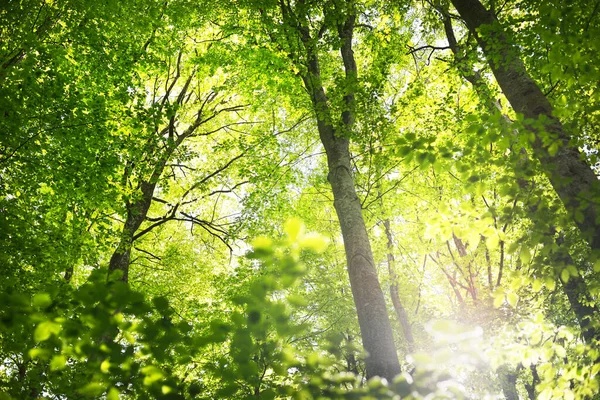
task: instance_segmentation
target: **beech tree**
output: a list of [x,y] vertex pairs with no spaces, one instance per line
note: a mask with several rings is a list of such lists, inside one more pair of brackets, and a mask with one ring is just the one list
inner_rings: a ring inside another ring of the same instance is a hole
[[[285,36],[284,51],[288,51],[294,65],[300,70],[299,74],[310,97],[315,115],[319,135],[327,156],[328,180],[332,187],[334,202],[343,237],[352,291],[357,310],[363,343],[368,354],[366,361],[368,377],[379,376],[391,379],[400,372],[384,297],[376,272],[370,244],[352,174],[351,158],[349,149],[351,133],[356,120],[355,101],[355,87],[358,83],[358,73],[352,44],[357,15],[356,5],[352,3],[331,4],[325,8],[320,17],[324,22],[313,27],[310,20],[318,16],[313,14],[320,11],[315,4],[300,2],[295,5],[280,3],[279,8]],[[319,38],[328,30],[334,30],[341,42],[340,50],[345,76],[341,88],[335,88],[344,95],[339,119],[332,114],[330,102],[324,88],[318,44]]]
[[452,2],[489,59],[495,77],[504,94],[515,111],[530,120],[528,129],[536,135],[532,143],[534,152],[540,161],[558,195],[582,232],[587,238],[593,249],[597,249],[600,244],[600,240],[597,236],[600,232],[597,225],[596,205],[598,201],[598,178],[577,147],[573,145],[561,122],[553,114],[552,106],[537,84],[528,73],[524,65],[509,42],[493,10],[489,11],[477,0],[475,1],[456,1]]

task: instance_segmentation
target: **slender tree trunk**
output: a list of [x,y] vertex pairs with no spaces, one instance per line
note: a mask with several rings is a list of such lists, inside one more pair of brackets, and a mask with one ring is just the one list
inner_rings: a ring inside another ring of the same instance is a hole
[[398,277],[395,271],[395,258],[393,254],[393,238],[389,219],[385,219],[383,222],[387,240],[387,259],[390,282],[390,294],[396,315],[402,327],[405,339],[407,342],[409,352],[413,352],[415,349],[414,337],[412,332],[412,328],[409,320],[407,312],[402,303],[398,293],[399,286],[398,283]]
[[518,391],[516,385],[518,374],[517,372],[506,365],[503,365],[498,368],[497,372],[500,383],[504,396],[506,400],[519,400]]
[[[596,175],[584,158],[578,148],[569,143],[570,137],[559,120],[552,115],[552,107],[546,97],[528,73],[522,61],[518,56],[517,48],[508,42],[506,34],[493,12],[486,10],[479,0],[450,0],[465,21],[470,32],[475,35],[488,60],[499,85],[515,111],[536,122],[530,125],[529,129],[536,135],[533,144],[533,153],[539,160],[552,185],[571,216],[594,250],[600,250],[600,221],[596,204],[600,199],[600,187]],[[547,151],[550,144],[548,138],[552,142],[557,141],[560,145],[555,153]],[[544,132],[539,127],[539,123],[544,121]],[[486,32],[481,34],[480,29],[485,26]]]
[[429,254],[429,258],[439,267],[446,277],[450,285],[454,292],[459,305],[459,309],[464,309],[466,305],[463,297],[460,291],[460,287],[456,278],[456,272],[452,277],[442,264],[439,259],[440,257],[438,252],[437,256],[437,260],[433,255]]
[[348,137],[354,122],[354,98],[353,89],[356,83],[357,71],[352,48],[352,38],[356,16],[349,10],[346,20],[338,25],[338,33],[342,41],[341,52],[346,74],[347,94],[343,97],[346,105],[339,128],[334,127],[328,99],[321,82],[319,60],[315,42],[311,36],[306,14],[302,15],[304,3],[299,1],[299,8],[292,13],[282,2],[282,13],[291,25],[296,27],[305,51],[306,63],[303,67],[307,70],[302,76],[305,86],[311,97],[313,108],[316,116],[319,135],[326,152],[329,173],[328,180],[332,188],[335,209],[339,220],[343,238],[352,293],[356,307],[363,345],[367,353],[366,362],[367,378],[378,376],[386,378],[391,381],[400,371],[400,367],[384,296],[378,278],[363,216],[361,203],[356,192],[349,148],[350,142]]
[[161,154],[159,149],[159,156],[149,178],[140,182],[138,190],[138,197],[126,204],[127,216],[121,234],[120,242],[111,257],[109,264],[109,275],[114,271],[121,271],[122,275],[119,279],[128,283],[131,250],[134,240],[136,232],[147,217],[147,214],[152,202],[154,191],[163,172],[167,162],[175,150],[192,131],[192,128],[197,124],[193,124],[185,131],[189,133],[180,135],[177,139],[170,138]]
[[[351,346],[348,346],[350,350],[349,349],[349,354],[345,357],[347,362],[347,371],[353,373],[358,376],[360,373],[358,367],[358,362],[354,351]],[[354,339],[352,335],[348,333],[347,336],[347,341],[349,345],[353,344]]]
[[597,326],[597,316],[600,315],[594,301],[591,301],[586,283],[578,273],[577,276],[570,276],[569,280],[565,282],[561,279],[563,290],[567,296],[572,309],[576,316],[581,329],[584,340],[589,344],[596,345],[600,340],[600,333]]
[[144,181],[141,185],[141,194],[139,198],[132,203],[127,204],[127,217],[121,235],[120,241],[116,249],[112,255],[109,264],[109,274],[117,270],[122,272],[121,280],[128,283],[128,277],[130,261],[131,247],[132,247],[135,233],[145,219],[149,208],[151,204],[156,182],[152,183]]
[[532,379],[531,383],[525,383],[525,388],[528,394],[528,396],[530,400],[534,400],[537,398],[536,391],[536,385],[540,383],[540,378],[538,374],[536,364],[531,364],[530,369],[532,375]]

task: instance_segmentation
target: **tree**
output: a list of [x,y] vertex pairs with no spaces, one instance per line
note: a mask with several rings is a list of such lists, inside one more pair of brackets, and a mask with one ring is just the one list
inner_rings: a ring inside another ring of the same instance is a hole
[[588,241],[591,247],[596,250],[600,247],[600,230],[598,226],[597,206],[599,191],[596,175],[577,147],[572,144],[571,138],[567,133],[559,119],[554,116],[552,106],[537,84],[530,76],[496,17],[493,10],[489,11],[477,0],[458,0],[452,2],[487,56],[497,81],[515,111],[531,121],[526,121],[527,128],[535,134],[532,146],[535,155],[540,161],[554,188],[577,225]]
[[[561,273],[560,280],[571,306],[577,317],[583,335],[588,343],[595,343],[600,334],[590,322],[599,311],[592,300],[586,284],[579,271],[586,268],[570,269],[568,275]],[[488,113],[493,114],[501,112],[502,108],[499,102],[492,99],[492,92],[488,87],[480,72],[475,70],[470,66],[462,64],[461,69],[463,77],[471,84],[478,94],[488,105]],[[559,249],[553,252],[549,264],[558,266],[563,271],[576,264],[570,254],[561,245],[564,241],[564,236],[556,239]],[[455,57],[461,57],[461,52],[454,34],[450,15],[442,8],[438,8],[442,16],[444,28],[449,45]],[[529,169],[526,149],[522,148],[518,151],[522,156],[517,165],[518,169]],[[549,226],[547,236],[555,236],[556,226]],[[518,184],[523,187],[534,185],[532,181],[523,180]],[[502,118],[509,127],[513,124],[509,117],[503,114]],[[504,241],[500,241],[500,247],[504,250]],[[500,283],[502,269],[500,269],[498,284]],[[504,225],[503,232],[508,226]],[[489,286],[493,289],[491,281]],[[531,214],[535,214],[534,210]]]
[[[368,377],[379,376],[391,379],[400,372],[385,302],[375,268],[371,249],[352,175],[352,168],[349,149],[351,133],[355,122],[355,87],[358,81],[357,68],[352,46],[357,9],[353,2],[333,4],[322,11],[323,23],[316,29],[310,22],[316,4],[300,2],[295,5],[281,3],[279,11],[287,34],[285,47],[300,74],[305,87],[310,96],[321,141],[326,151],[329,171],[328,177],[334,196],[334,203],[344,239],[349,275],[364,345],[368,355],[366,360]],[[323,86],[318,45],[324,31],[336,29],[341,45],[340,50],[345,72],[341,121],[332,115],[330,102]]]

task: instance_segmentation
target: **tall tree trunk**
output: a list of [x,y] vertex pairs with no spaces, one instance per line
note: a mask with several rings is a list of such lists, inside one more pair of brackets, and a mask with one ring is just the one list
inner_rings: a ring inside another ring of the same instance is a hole
[[536,391],[536,387],[540,382],[540,378],[538,374],[536,364],[532,364],[531,366],[530,364],[530,370],[532,375],[532,379],[531,383],[525,382],[524,386],[528,394],[528,396],[530,400],[534,400],[537,398]]
[[[340,223],[344,244],[351,287],[354,300],[356,306],[363,344],[368,354],[366,359],[367,377],[379,376],[391,379],[400,372],[400,368],[384,297],[379,281],[362,212],[361,204],[356,192],[352,174],[348,139],[344,137],[336,137],[336,132],[332,125],[318,119],[318,130],[326,151],[329,170],[328,179],[332,188],[336,213]],[[315,111],[318,116],[323,104],[320,99],[315,104]],[[321,88],[320,94],[325,95]]]
[[347,371],[353,373],[358,376],[360,373],[358,367],[358,362],[355,354],[355,350],[352,348],[352,344],[354,340],[353,336],[349,333],[347,335],[347,341],[349,345],[348,347],[349,349],[349,353],[345,356],[347,363]]
[[[515,46],[510,44],[502,27],[493,12],[487,10],[479,0],[450,0],[465,21],[469,30],[476,38],[487,58],[498,83],[514,110],[527,118],[536,121],[528,127],[535,135],[535,140],[532,145],[534,154],[539,160],[552,185],[571,216],[593,249],[600,250],[600,221],[596,204],[600,199],[600,187],[596,175],[582,155],[578,148],[569,143],[570,138],[560,121],[552,115],[552,107],[546,97],[528,73],[522,60],[517,56],[518,52]],[[555,153],[548,151],[549,141],[543,139],[547,136],[561,145]],[[544,132],[536,125],[544,120]],[[486,32],[481,34],[479,29],[485,26]]]
[[564,293],[566,294],[572,309],[576,316],[584,339],[588,344],[597,345],[600,341],[600,333],[597,326],[597,316],[600,315],[597,307],[594,301],[591,301],[588,289],[586,284],[578,272],[577,276],[570,276],[567,282],[561,281]]
[[327,96],[321,82],[318,52],[315,41],[311,36],[307,16],[303,11],[304,2],[298,2],[298,8],[293,12],[281,2],[282,12],[288,23],[296,28],[304,49],[306,64],[302,66],[307,72],[301,75],[306,88],[311,97],[313,108],[316,116],[319,135],[326,152],[329,173],[328,180],[332,188],[336,213],[339,220],[343,238],[352,293],[356,307],[363,345],[367,353],[366,362],[367,378],[378,376],[391,380],[401,371],[398,359],[384,296],[379,282],[372,252],[363,216],[361,203],[356,192],[349,149],[350,141],[348,137],[354,123],[354,88],[356,84],[357,70],[352,48],[352,38],[356,16],[349,4],[345,20],[338,25],[338,34],[342,41],[341,52],[346,75],[345,109],[342,113],[341,123],[337,129],[334,125]]
[[385,219],[383,222],[387,240],[387,259],[390,284],[390,294],[396,315],[402,327],[405,339],[407,342],[409,352],[413,352],[415,349],[414,337],[412,332],[412,328],[409,320],[407,312],[402,303],[398,293],[399,286],[398,283],[398,277],[395,271],[395,258],[393,254],[393,238],[389,219]]

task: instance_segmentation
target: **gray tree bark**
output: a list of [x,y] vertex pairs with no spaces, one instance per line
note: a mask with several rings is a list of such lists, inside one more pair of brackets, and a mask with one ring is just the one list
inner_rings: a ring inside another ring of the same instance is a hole
[[[109,275],[114,271],[121,271],[122,275],[118,278],[124,282],[128,282],[131,248],[133,244],[135,233],[146,218],[148,210],[151,204],[154,191],[157,182],[142,182],[140,189],[140,197],[133,202],[126,205],[127,215],[121,234],[121,238],[119,243],[112,255],[109,264]],[[162,167],[159,172],[162,173]]]

